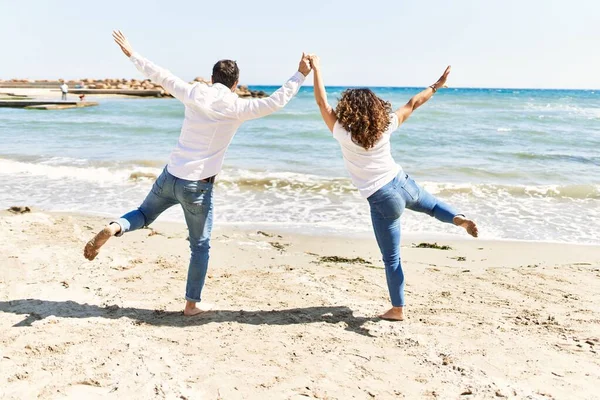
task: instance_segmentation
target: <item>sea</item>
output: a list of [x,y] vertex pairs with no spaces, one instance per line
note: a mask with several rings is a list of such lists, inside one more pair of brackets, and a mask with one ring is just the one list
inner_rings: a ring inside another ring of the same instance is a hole
[[[402,168],[427,190],[477,222],[482,238],[600,244],[600,90],[458,89],[444,89],[414,113],[392,136],[393,157]],[[117,217],[140,204],[164,166],[178,138],[185,108],[175,99],[100,98],[98,107],[56,111],[44,111],[0,108],[0,207],[4,209],[17,204],[46,210],[75,212]],[[345,170],[339,147],[322,121],[310,87],[303,87],[287,107],[272,115],[242,124],[227,153],[223,172],[218,176],[215,191],[215,224],[271,229],[318,235],[372,236],[368,203],[358,194]],[[467,236],[462,230],[422,214],[406,211],[402,218],[402,233]],[[371,88],[396,108],[401,106],[421,88]],[[183,222],[183,214],[177,206],[161,215],[162,220]],[[344,87],[329,87],[330,102],[335,105]],[[257,86],[251,88],[272,93],[277,87]]]

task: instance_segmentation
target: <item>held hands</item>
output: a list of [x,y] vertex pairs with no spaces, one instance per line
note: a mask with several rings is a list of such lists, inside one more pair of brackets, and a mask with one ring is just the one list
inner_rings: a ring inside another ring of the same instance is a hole
[[431,85],[434,86],[436,90],[440,88],[447,88],[446,82],[449,74],[451,70],[451,66],[448,66],[442,75],[435,84]]
[[133,50],[132,46],[130,45],[128,41],[120,30],[114,30],[113,33],[113,37],[115,41],[120,47],[123,52],[127,57],[131,57],[134,51]]
[[304,75],[305,76],[306,76],[310,73],[312,68],[310,63],[309,56],[310,55],[306,55],[303,51],[302,56],[302,57],[300,61],[298,71]]
[[315,70],[320,70],[320,57],[314,54],[309,54],[311,55],[308,55],[311,67]]

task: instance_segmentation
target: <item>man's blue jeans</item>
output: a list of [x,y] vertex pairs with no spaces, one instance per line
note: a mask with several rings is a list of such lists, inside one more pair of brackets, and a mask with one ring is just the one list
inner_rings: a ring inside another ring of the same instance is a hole
[[189,233],[191,256],[188,272],[186,290],[186,300],[197,302],[201,302],[201,292],[204,285],[209,260],[210,238],[212,228],[213,210],[212,198],[213,192],[213,184],[201,181],[191,181],[180,179],[170,174],[165,168],[154,184],[150,192],[139,208],[129,212],[113,223],[120,224],[121,231],[117,236],[149,225],[164,211],[178,203],[182,206]]
[[398,176],[376,192],[367,199],[370,205],[372,222],[378,245],[381,251],[386,273],[386,277],[392,305],[396,307],[405,306],[404,289],[405,283],[400,254],[400,239],[401,233],[400,218],[405,208],[415,211],[425,213],[443,222],[453,223],[453,218],[458,215],[450,206],[438,200],[432,195],[422,188],[403,171]]

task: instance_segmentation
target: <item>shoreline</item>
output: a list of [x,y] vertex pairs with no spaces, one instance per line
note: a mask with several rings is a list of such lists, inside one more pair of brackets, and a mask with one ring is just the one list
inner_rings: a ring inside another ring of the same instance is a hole
[[[368,204],[359,195],[349,179],[336,171],[326,177],[298,171],[261,170],[260,166],[253,165],[254,169],[245,169],[245,163],[236,160],[224,168],[215,186],[215,216],[218,223],[258,226],[287,231],[354,237],[372,237]],[[556,243],[600,244],[598,225],[594,221],[599,214],[600,187],[594,183],[583,185],[525,185],[517,181],[513,184],[491,183],[487,184],[467,179],[463,184],[420,178],[419,183],[433,195],[469,214],[480,226],[482,239],[509,240]],[[111,218],[139,205],[166,163],[152,152],[145,160],[63,157],[52,154],[41,156],[12,154],[21,150],[9,148],[6,157],[0,156],[0,165],[8,184],[40,185],[47,196],[27,203],[23,201],[25,193],[6,193],[0,201],[4,208],[14,205],[26,205],[54,211],[68,211],[75,210]],[[446,226],[425,215],[407,212],[403,220],[403,233],[435,235],[456,234],[463,237],[463,232],[451,226]],[[162,215],[162,220],[183,222],[183,216],[177,206]],[[77,124],[84,126],[100,119],[96,113],[86,113]],[[89,195],[89,191],[96,192],[101,186],[108,189],[108,197]],[[71,182],[76,183],[72,198],[65,196],[66,191],[71,192]],[[243,201],[244,195],[254,199],[253,204]],[[539,207],[544,207],[544,218],[537,211]],[[120,108],[118,103],[111,111]]]
[[[375,242],[375,237],[371,227],[362,232],[353,232],[345,233],[335,229],[340,228],[332,228],[324,233],[321,226],[302,232],[293,231],[297,228],[305,228],[312,225],[308,223],[302,224],[293,224],[288,228],[283,227],[284,223],[270,222],[257,223],[251,222],[242,223],[236,222],[215,222],[213,228],[232,229],[248,233],[257,230],[269,230],[279,234],[291,234],[304,237],[330,237],[342,239],[371,239]],[[433,232],[402,232],[401,241],[439,241],[460,242],[501,243],[553,245],[562,245],[592,247],[597,247],[600,251],[600,244],[562,241],[517,239],[511,238],[472,238],[467,233],[455,234],[450,233],[444,234]],[[76,212],[65,210],[50,210],[33,208],[33,212],[42,212],[52,215],[79,216],[83,218],[90,217],[103,218],[107,223],[112,219],[116,219],[120,216],[102,212]],[[170,225],[182,229],[186,228],[185,221],[161,217],[152,224]],[[0,216],[7,211],[0,210]]]

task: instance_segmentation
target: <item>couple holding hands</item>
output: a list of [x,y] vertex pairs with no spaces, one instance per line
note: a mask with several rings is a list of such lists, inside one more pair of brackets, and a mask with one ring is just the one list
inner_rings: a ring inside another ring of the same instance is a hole
[[313,70],[315,99],[325,123],[341,147],[344,162],[353,183],[370,206],[373,229],[383,259],[392,307],[379,317],[390,320],[403,320],[404,290],[405,281],[400,256],[400,218],[405,208],[428,214],[441,221],[463,227],[470,235],[477,237],[478,231],[475,223],[434,197],[417,184],[394,160],[391,154],[390,135],[419,107],[430,99],[436,91],[444,86],[450,70],[449,66],[438,81],[409,100],[407,104],[393,112],[390,103],[379,98],[369,89],[349,89],[343,92],[335,109],[328,104],[319,57],[314,55],[302,55],[297,72],[280,88],[265,99],[241,99],[235,93],[239,80],[239,70],[235,61],[221,60],[214,65],[212,73],[212,85],[200,83],[189,84],[136,53],[120,31],[115,31],[112,36],[123,52],[145,76],[163,87],[185,105],[185,117],[177,145],[171,154],[167,165],[140,206],[111,222],[86,244],[83,256],[92,261],[109,238],[150,225],[165,210],[177,204],[182,206],[188,229],[191,253],[186,286],[184,315],[191,316],[199,314],[212,308],[200,300],[208,268],[210,241],[213,219],[213,186],[216,176],[221,170],[226,151],[239,126],[245,121],[269,115],[284,107],[296,94],[308,74]]

